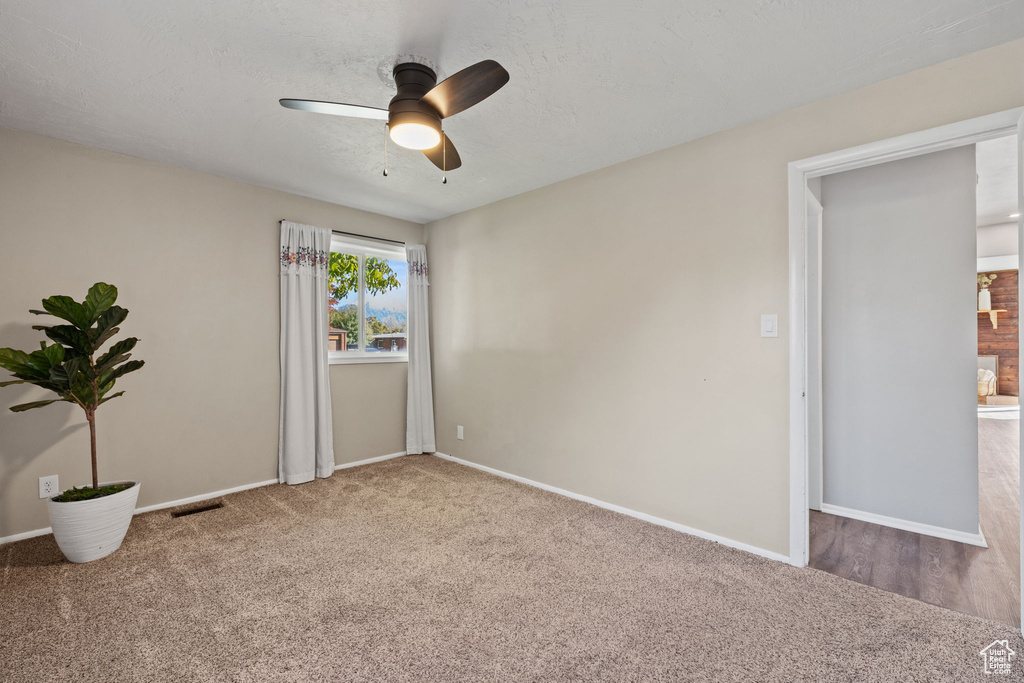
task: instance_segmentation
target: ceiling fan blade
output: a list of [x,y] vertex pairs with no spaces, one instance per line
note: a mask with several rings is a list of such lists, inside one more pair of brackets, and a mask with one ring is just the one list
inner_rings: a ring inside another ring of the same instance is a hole
[[433,149],[424,150],[424,153],[430,161],[443,171],[448,171],[456,169],[461,166],[461,159],[453,144],[447,136],[442,132],[443,140],[443,144],[438,144]]
[[388,120],[389,110],[359,105],[299,99],[280,99],[280,104],[284,107],[299,110],[341,116],[384,120]]
[[424,95],[420,100],[431,105],[443,117],[450,117],[484,100],[506,84],[510,77],[507,71],[494,60],[485,60],[464,69],[438,84]]

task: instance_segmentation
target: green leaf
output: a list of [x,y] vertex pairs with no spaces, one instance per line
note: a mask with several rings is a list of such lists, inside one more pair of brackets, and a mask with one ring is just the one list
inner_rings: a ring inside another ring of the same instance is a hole
[[16,378],[33,382],[40,380],[45,381],[49,379],[49,372],[48,367],[44,370],[39,367],[40,363],[30,354],[10,348],[0,348],[0,366],[14,374]]
[[76,357],[65,361],[63,365],[69,379],[78,374],[80,367],[83,363],[87,363],[87,359],[80,357]]
[[89,332],[97,349],[101,347],[103,343],[118,331],[117,325],[124,321],[128,314],[128,310],[115,305],[102,313],[97,320],[95,327]]
[[[28,354],[27,359],[27,370],[30,370],[30,376],[35,379],[46,380],[50,378],[50,371],[53,364],[51,361],[44,344],[43,349]],[[63,349],[58,344],[57,347]]]
[[[330,254],[328,275],[329,279],[329,290],[331,297],[337,300],[344,299],[349,293],[359,291],[359,271],[358,256],[334,252]],[[396,274],[385,258],[369,257],[365,259],[364,269],[365,285],[366,290],[373,294],[381,294],[401,286]]]
[[96,360],[97,371],[102,374],[110,367],[128,359],[128,352],[132,350],[138,342],[138,338],[130,337],[116,343],[106,352]]
[[84,378],[81,374],[78,374],[70,379],[70,395],[86,408],[93,407],[96,405],[96,396],[91,383]]
[[97,377],[95,366],[86,359],[81,362],[79,366],[79,376],[83,377],[88,382],[92,383]]
[[13,372],[16,372],[15,367],[27,366],[29,362],[29,354],[12,348],[0,348],[0,366]]
[[100,282],[93,285],[88,292],[84,304],[84,308],[89,317],[90,324],[96,321],[100,315],[111,307],[117,299],[118,292],[115,286]]
[[12,385],[28,383],[27,380],[23,380],[19,379],[20,380],[15,380],[0,382],[0,387],[8,386]]
[[94,342],[87,333],[73,326],[67,325],[59,325],[51,327],[45,329],[46,336],[59,344],[70,347],[77,353],[86,356],[92,355],[95,350]]
[[108,330],[104,333],[96,337],[95,344],[96,349],[101,348],[104,343],[120,331],[120,327],[113,327]]
[[62,399],[53,399],[49,400],[37,401],[13,406],[9,409],[13,412],[23,412],[28,410],[45,406],[57,402]]
[[28,365],[38,369],[48,371],[52,363],[46,353],[46,347],[45,343],[41,343],[42,348],[40,350],[34,351],[28,354]]
[[105,361],[102,365],[97,362],[96,371],[100,377],[101,376],[116,366],[128,360],[131,356],[131,354],[120,354]]
[[51,367],[50,373],[50,377],[52,381],[65,385],[66,389],[71,378],[78,374],[79,368],[81,364],[85,359],[81,357],[67,358],[62,365]]
[[365,277],[365,284],[367,291],[373,294],[382,294],[400,286],[397,275],[385,259],[373,257],[367,257],[364,265]]
[[104,398],[99,401],[98,405],[101,405],[111,400],[120,396],[124,395],[125,391],[120,391]]
[[91,327],[92,321],[84,306],[67,296],[59,295],[47,298],[42,301],[44,309],[50,314],[68,321],[80,330],[85,331]]
[[78,376],[78,367],[81,361],[81,358],[73,358],[67,361],[61,366],[53,366],[50,370],[50,389],[62,395],[71,395],[71,378]]
[[63,385],[68,384],[69,376],[63,364],[61,365],[56,365],[51,367],[50,372],[50,380],[55,383]]
[[59,344],[53,344],[43,349],[43,352],[49,361],[51,366],[54,365],[58,365],[62,363],[65,356],[64,347]]
[[118,378],[124,375],[139,369],[145,364],[145,361],[139,360],[133,360],[125,363],[105,373],[100,377],[99,384],[101,386],[105,385]]

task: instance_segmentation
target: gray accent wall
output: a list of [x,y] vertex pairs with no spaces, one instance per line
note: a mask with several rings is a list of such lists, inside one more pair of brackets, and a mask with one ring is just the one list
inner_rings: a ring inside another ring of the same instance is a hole
[[978,533],[978,480],[976,391],[977,319],[976,308],[975,149],[973,145],[823,177],[822,298],[824,500],[827,504],[968,533]]

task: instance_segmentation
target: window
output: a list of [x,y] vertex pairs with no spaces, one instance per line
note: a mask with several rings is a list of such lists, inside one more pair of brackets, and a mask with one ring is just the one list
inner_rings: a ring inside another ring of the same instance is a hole
[[332,240],[329,274],[329,320],[328,343],[330,363],[397,362],[407,361],[407,264],[403,247],[335,235]]

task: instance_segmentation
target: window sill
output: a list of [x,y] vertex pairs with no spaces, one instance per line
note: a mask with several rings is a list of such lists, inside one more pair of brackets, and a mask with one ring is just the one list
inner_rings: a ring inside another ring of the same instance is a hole
[[372,354],[353,356],[337,356],[329,357],[329,365],[367,364],[386,363],[408,363],[408,354],[398,354],[382,353],[380,354]]

